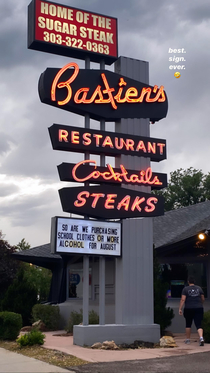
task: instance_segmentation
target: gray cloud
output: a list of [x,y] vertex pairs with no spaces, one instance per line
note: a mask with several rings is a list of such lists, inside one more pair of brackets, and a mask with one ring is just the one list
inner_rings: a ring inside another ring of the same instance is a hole
[[[12,244],[19,242],[24,237],[33,245],[49,242],[50,218],[55,215],[63,215],[57,190],[50,188],[56,185],[65,186],[59,180],[56,166],[62,162],[76,162],[82,159],[83,155],[54,151],[51,146],[47,128],[56,123],[78,126],[84,126],[84,118],[43,104],[39,100],[37,87],[40,74],[48,67],[63,67],[70,59],[27,49],[27,6],[31,0],[8,0],[0,3],[0,46],[1,50],[0,67],[1,78],[0,83],[0,172],[10,179],[10,183],[0,185],[1,202],[0,207],[0,228]],[[169,109],[167,118],[151,126],[151,136],[167,140],[168,160],[152,165],[154,170],[167,173],[181,167],[186,168],[191,166],[209,172],[208,160],[210,156],[209,143],[209,119],[210,113],[208,80],[209,72],[210,51],[209,47],[210,33],[209,23],[210,13],[209,1],[175,0],[132,0],[128,2],[124,0],[109,0],[105,1],[91,0],[70,0],[57,0],[58,3],[118,18],[119,55],[150,62],[150,84],[164,85],[169,101]],[[169,69],[169,58],[177,53],[168,54],[169,48],[186,48],[186,69],[182,71],[179,79],[174,79],[174,71]],[[18,194],[18,187],[12,181],[12,176],[17,180],[30,177],[39,180],[39,185],[48,188],[46,191],[31,195]],[[18,196],[14,199],[6,198],[14,193]],[[84,68],[84,61],[77,60],[78,64]],[[98,68],[98,64],[91,64],[91,68]],[[98,127],[98,123],[93,121],[91,125]],[[106,125],[108,131],[113,126]]]
[[0,155],[2,155],[10,151],[11,148],[14,143],[14,140],[6,133],[2,131],[0,133]]
[[14,185],[15,184],[1,185],[0,183],[0,197],[5,197],[13,194],[18,192],[19,190],[18,186]]
[[5,238],[12,244],[17,244],[23,238],[33,246],[49,242],[50,240],[50,234],[51,218],[57,214],[59,216],[67,216],[62,211],[57,190],[49,189],[37,195],[28,196],[24,195],[10,201],[2,200],[0,206],[0,224],[2,231],[6,236]]
[[0,212],[1,216],[9,216],[10,224],[13,229],[17,229],[21,227],[26,227],[31,228],[42,225],[45,226],[50,224],[51,217],[55,216],[55,210],[60,214],[64,214],[62,211],[58,192],[57,190],[48,188],[48,189],[38,194],[34,195],[21,195],[18,199],[14,198],[13,200],[2,200],[0,207]]

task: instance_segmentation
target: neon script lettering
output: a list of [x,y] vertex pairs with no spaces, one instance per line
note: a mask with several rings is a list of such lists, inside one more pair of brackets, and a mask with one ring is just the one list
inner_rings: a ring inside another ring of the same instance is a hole
[[[100,85],[97,86],[92,95],[88,99],[88,94],[91,88],[87,87],[83,87],[77,90],[73,97],[71,83],[75,80],[79,73],[79,67],[76,63],[72,62],[64,66],[56,75],[53,81],[51,88],[51,100],[56,102],[56,88],[67,88],[67,94],[66,98],[62,101],[57,102],[59,106],[66,105],[72,98],[76,104],[89,104],[93,103],[98,104],[111,104],[112,108],[116,110],[117,108],[117,104],[130,103],[142,103],[144,100],[149,103],[156,102],[164,102],[166,99],[164,92],[164,87],[162,86],[158,89],[157,85],[154,86],[153,89],[149,87],[143,87],[140,93],[135,87],[130,87],[126,90],[125,88],[127,84],[123,77],[120,78],[118,91],[114,96],[115,88],[110,87],[107,79],[105,74],[101,73],[102,82],[104,85],[105,89]],[[72,76],[66,81],[58,83],[63,73],[70,68],[74,69]],[[153,98],[151,96],[152,92],[156,94]],[[103,96],[106,95],[106,98]]]
[[[100,172],[97,168],[96,161],[92,160],[83,160],[75,165],[72,170],[72,175],[75,181],[80,182],[84,182],[92,179],[96,180],[100,177],[107,181],[107,180],[111,181],[114,180],[120,183],[122,182],[134,184],[151,185],[157,185],[161,186],[162,184],[158,178],[158,175],[154,176],[150,167],[145,170],[146,171],[142,170],[135,174],[128,175],[130,174],[123,165],[120,165],[121,172],[116,172],[110,164],[107,164],[107,172]],[[77,176],[77,172],[80,166],[87,164],[85,163],[94,164],[95,170],[90,173],[81,179]]]

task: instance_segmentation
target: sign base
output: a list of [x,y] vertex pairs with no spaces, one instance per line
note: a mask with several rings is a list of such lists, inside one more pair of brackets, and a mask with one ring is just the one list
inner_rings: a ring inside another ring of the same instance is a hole
[[130,344],[136,340],[140,340],[145,342],[149,342],[158,343],[160,338],[160,326],[157,324],[139,324],[135,325],[113,324],[107,324],[105,325],[75,325],[73,331],[73,344],[81,346],[90,346],[97,342],[103,342],[107,340],[113,340],[117,344],[121,344],[125,343]]

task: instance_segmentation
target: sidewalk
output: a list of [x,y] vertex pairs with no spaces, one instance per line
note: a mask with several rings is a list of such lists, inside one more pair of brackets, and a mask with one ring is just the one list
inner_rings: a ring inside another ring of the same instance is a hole
[[0,372],[3,373],[25,373],[23,372],[31,373],[35,373],[35,372],[39,373],[50,372],[48,373],[55,372],[61,372],[65,373],[66,372],[70,373],[74,371],[72,371],[55,366],[29,357],[0,348]]
[[102,362],[124,361],[129,360],[135,360],[150,359],[166,357],[173,356],[178,356],[210,351],[210,344],[206,344],[202,347],[199,346],[197,334],[191,334],[191,342],[189,346],[184,343],[185,338],[185,334],[175,334],[174,338],[178,347],[172,348],[156,348],[152,349],[144,348],[146,349],[126,350],[97,350],[73,345],[73,336],[56,336],[56,334],[61,334],[65,331],[57,331],[55,332],[49,332],[45,333],[46,337],[45,340],[44,347],[58,350],[75,356],[82,359],[93,363]]

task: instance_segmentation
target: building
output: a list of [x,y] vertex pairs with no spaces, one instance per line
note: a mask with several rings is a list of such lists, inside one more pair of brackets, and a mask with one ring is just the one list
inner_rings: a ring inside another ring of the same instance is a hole
[[[156,255],[163,268],[163,275],[169,286],[167,295],[168,297],[168,305],[174,309],[175,315],[171,328],[175,332],[184,331],[184,320],[178,319],[178,311],[179,301],[182,289],[186,283],[189,275],[194,275],[197,284],[201,285],[204,290],[205,296],[208,300],[205,304],[205,310],[210,309],[210,236],[208,236],[208,228],[210,230],[210,201],[200,203],[168,212],[164,215],[153,218],[153,236]],[[50,248],[50,244],[46,244],[31,249],[13,254],[16,259],[52,270],[52,279],[50,292],[48,302],[52,304],[59,304],[61,313],[66,323],[72,310],[78,311],[82,308],[83,266],[83,257],[80,255],[64,255],[52,254]],[[105,323],[115,323],[114,317],[115,291],[115,258],[106,257],[106,308]],[[90,309],[98,310],[99,290],[99,261],[98,257],[90,257],[89,280],[89,303]],[[204,231],[204,239],[200,240],[197,235]]]
[[[179,209],[166,212],[164,216],[159,216],[154,219],[154,242],[158,259],[161,264],[167,264],[166,272],[169,272],[166,275],[170,281],[171,291],[171,297],[175,298],[180,296],[180,289],[186,282],[189,275],[193,276],[198,284],[203,288],[206,297],[210,298],[210,250],[210,236],[208,236],[208,229],[210,229],[210,201],[200,203]],[[203,241],[197,236],[202,232],[206,232]]]

